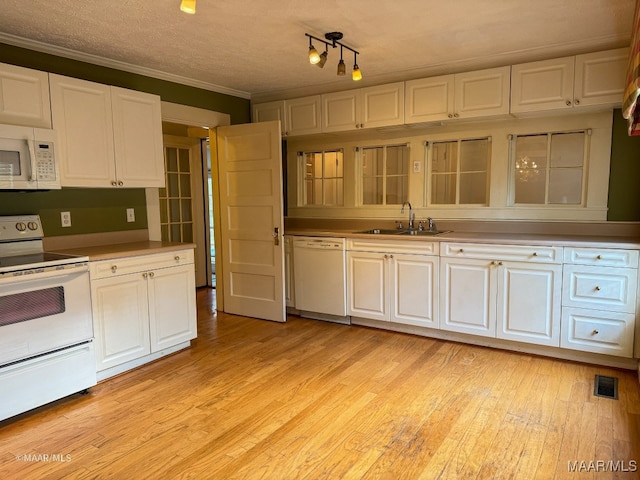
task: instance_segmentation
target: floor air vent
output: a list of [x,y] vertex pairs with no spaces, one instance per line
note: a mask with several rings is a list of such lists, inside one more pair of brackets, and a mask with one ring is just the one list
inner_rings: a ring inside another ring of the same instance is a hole
[[595,375],[594,394],[596,396],[608,398],[613,399],[618,399],[618,380],[616,377],[612,377],[599,375]]

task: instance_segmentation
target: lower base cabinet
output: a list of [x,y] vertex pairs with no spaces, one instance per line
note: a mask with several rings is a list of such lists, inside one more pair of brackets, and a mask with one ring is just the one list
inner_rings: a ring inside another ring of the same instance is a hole
[[194,267],[192,249],[170,253],[147,255],[95,262],[91,263],[91,283],[97,368],[98,372],[130,362],[189,341],[197,336]]

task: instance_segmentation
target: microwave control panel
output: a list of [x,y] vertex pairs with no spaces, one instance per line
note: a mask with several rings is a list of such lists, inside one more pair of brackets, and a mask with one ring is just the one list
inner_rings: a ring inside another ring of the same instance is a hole
[[35,155],[37,174],[38,180],[49,181],[47,180],[56,181],[55,161],[53,147],[53,142],[35,142]]

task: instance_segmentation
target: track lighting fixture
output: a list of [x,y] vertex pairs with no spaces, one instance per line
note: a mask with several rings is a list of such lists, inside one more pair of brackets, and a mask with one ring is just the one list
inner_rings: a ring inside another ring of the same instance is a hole
[[193,14],[195,14],[196,10],[196,0],[181,0],[180,9],[182,11],[186,13]]
[[[352,80],[357,81],[362,80],[362,74],[357,64],[357,56],[359,52],[340,42],[343,37],[342,32],[330,32],[325,34],[325,40],[306,33],[305,34],[309,39],[309,52],[308,54],[310,63],[318,66],[322,68],[326,62],[328,55],[328,47],[336,48],[340,45],[340,59],[337,66],[337,76],[346,76],[346,66],[343,59],[343,47],[354,53],[354,65],[352,73]],[[325,44],[325,51],[320,55],[313,44],[313,40]]]

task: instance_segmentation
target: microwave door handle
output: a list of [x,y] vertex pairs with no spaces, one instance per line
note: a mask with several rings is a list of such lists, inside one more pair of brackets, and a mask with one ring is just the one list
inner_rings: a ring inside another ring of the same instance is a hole
[[35,164],[35,140],[26,139],[28,147],[29,153],[30,158],[28,164],[29,171],[28,174],[28,181],[32,182],[36,180],[34,176]]

